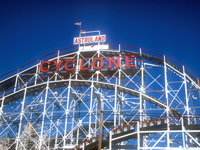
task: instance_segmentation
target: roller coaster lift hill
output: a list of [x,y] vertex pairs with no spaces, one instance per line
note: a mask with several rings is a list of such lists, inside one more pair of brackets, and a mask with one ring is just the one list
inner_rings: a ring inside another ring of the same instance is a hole
[[200,88],[199,79],[189,68],[169,57],[146,49],[118,44],[105,44],[106,40],[106,35],[100,33],[100,31],[81,31],[79,37],[75,37],[73,41],[73,46],[56,51],[39,58],[10,72],[0,76],[0,150],[98,150],[104,149],[109,150],[117,149],[122,150],[134,149],[141,150],[171,150],[188,149],[195,150],[200,149],[200,121],[199,117],[200,107]]

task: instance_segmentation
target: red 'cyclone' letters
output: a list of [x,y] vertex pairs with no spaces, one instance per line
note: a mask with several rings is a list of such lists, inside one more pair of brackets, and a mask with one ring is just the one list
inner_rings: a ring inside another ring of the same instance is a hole
[[83,68],[83,59],[80,59],[80,70],[89,70],[89,68]]
[[69,62],[71,62],[75,63],[75,61],[73,60],[68,60],[65,64],[65,68],[67,71],[71,71],[75,69],[75,67],[69,68],[67,66]]
[[56,60],[55,60],[53,61],[56,66],[56,71],[59,71],[59,67],[62,63],[63,61],[62,59],[58,65]]
[[49,69],[48,67],[45,71],[43,68],[43,65],[46,64],[50,64],[50,62],[48,61],[43,61],[40,66],[40,70],[43,72],[48,72],[49,70]]
[[130,56],[126,56],[126,67],[135,67],[135,64],[130,64],[128,63],[133,62],[133,60],[128,59],[131,57],[135,57],[135,55],[128,55]]
[[[104,62],[105,63],[103,58],[95,58],[92,63],[92,67],[95,69],[100,69],[104,66]],[[120,59],[122,58],[119,56],[117,56],[117,61],[114,60],[114,58],[110,57],[109,58],[108,68],[112,68],[114,64],[117,68],[120,68],[121,63]],[[71,60],[66,61],[65,64],[63,64],[65,68],[67,71],[71,71],[75,69],[75,68],[73,64],[75,64],[75,60],[69,59]],[[125,61],[126,67],[135,67],[135,64],[131,64],[129,63],[133,63],[133,59],[130,58],[135,58],[135,55],[128,55],[126,56],[125,57]],[[40,67],[40,71],[43,72],[47,72],[51,69],[47,67],[49,66],[47,65],[49,65],[52,63],[48,61],[45,61],[41,63]],[[80,70],[88,70],[91,68],[87,65],[84,66],[83,59],[80,59],[80,65],[78,66]],[[56,71],[59,71],[59,67],[61,66],[64,61],[65,60],[61,60],[58,64],[56,60],[54,60],[53,63],[54,63],[56,67]],[[71,67],[68,67],[68,65],[71,61],[72,65]],[[97,63],[95,62],[99,61],[99,65],[97,67],[96,65]]]
[[109,68],[112,68],[112,61],[116,67],[119,68],[120,68],[120,56],[117,56],[117,64],[115,61],[112,57],[109,57]]
[[[92,63],[93,68],[96,69],[101,69],[104,65],[104,60],[101,58],[95,58]],[[98,67],[95,66],[95,62],[98,60],[101,61],[101,65]]]

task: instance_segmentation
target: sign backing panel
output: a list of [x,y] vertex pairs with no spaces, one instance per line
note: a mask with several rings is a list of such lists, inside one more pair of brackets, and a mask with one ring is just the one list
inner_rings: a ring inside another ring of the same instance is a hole
[[73,44],[75,45],[76,44],[85,44],[92,43],[105,42],[106,40],[106,35],[98,35],[96,36],[91,36],[79,37],[75,37],[74,40]]

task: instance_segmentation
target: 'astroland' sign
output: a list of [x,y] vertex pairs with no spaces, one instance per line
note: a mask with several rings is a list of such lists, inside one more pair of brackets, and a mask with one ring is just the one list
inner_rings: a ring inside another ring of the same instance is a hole
[[74,45],[77,44],[85,44],[92,43],[105,42],[106,40],[106,35],[100,35],[96,36],[91,36],[79,37],[75,37],[74,40]]
[[[67,60],[60,60],[58,63],[56,60],[52,61],[43,61],[40,66],[40,70],[41,72],[56,71],[63,71],[61,70],[74,71],[75,69],[75,68],[79,70],[88,70],[93,69],[97,70],[102,68],[105,67],[109,68],[113,68],[115,67],[120,68],[122,63],[121,60],[124,60],[125,66],[126,67],[135,67],[134,61],[135,57],[135,55],[126,55],[125,57],[121,58],[120,59],[120,55],[119,57],[118,55],[116,60],[112,57],[110,57],[108,58],[108,63],[105,63],[106,60],[107,62],[107,58],[105,61],[103,58],[96,58],[91,62],[89,63],[92,65],[84,65],[84,63],[85,63],[83,59],[77,60],[79,61],[71,59]],[[78,62],[78,66],[76,68],[76,66]],[[107,64],[108,64],[108,66],[104,65]],[[63,68],[62,70],[59,68]]]

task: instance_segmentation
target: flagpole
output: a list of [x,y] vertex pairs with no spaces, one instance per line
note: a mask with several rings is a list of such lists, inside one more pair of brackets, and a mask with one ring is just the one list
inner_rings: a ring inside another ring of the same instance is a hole
[[[75,21],[74,25],[79,25],[80,26],[80,30],[81,30],[81,22],[79,22]],[[80,32],[81,31],[79,31],[79,32]],[[80,34],[81,36],[81,33]]]
[[80,32],[79,30],[80,33],[80,37],[81,35],[81,23],[80,26]]

